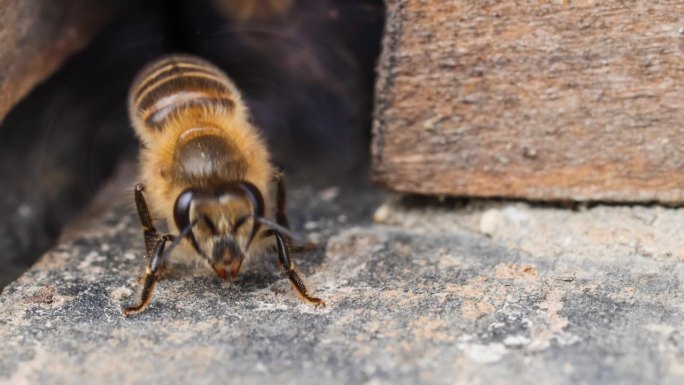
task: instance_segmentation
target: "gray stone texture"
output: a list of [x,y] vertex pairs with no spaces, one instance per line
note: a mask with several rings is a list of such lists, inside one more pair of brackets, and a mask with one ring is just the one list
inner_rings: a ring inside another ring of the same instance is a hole
[[361,384],[684,384],[684,303],[682,296],[684,273],[684,209],[644,206],[561,207],[514,202],[433,200],[391,197],[361,182],[317,187],[298,181],[292,183],[290,215],[295,228],[319,243],[319,249],[297,255],[298,265],[313,293],[324,298],[329,306],[319,310],[299,301],[278,267],[276,255],[267,255],[246,267],[235,282],[222,282],[204,265],[175,263],[167,277],[158,285],[150,307],[139,316],[123,318],[121,308],[135,301],[144,262],[142,236],[128,191],[123,198],[111,198],[132,183],[112,183],[81,221],[72,225],[58,245],[0,295],[0,383],[5,384]]

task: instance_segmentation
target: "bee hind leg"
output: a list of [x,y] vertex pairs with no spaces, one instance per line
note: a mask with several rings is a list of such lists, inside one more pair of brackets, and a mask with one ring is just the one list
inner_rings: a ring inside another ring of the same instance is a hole
[[298,294],[305,300],[311,303],[316,307],[325,307],[325,302],[319,298],[313,297],[308,294],[307,289],[297,272],[289,254],[288,246],[285,240],[285,237],[276,231],[272,231],[272,234],[275,238],[280,262],[285,270],[285,272],[292,285]]
[[151,298],[154,287],[165,269],[164,251],[166,242],[174,240],[174,235],[159,233],[153,225],[152,219],[143,194],[144,187],[141,183],[135,186],[135,201],[137,209],[144,232],[144,238],[148,262],[139,304],[135,306],[124,308],[123,313],[127,316],[139,313],[147,307]]

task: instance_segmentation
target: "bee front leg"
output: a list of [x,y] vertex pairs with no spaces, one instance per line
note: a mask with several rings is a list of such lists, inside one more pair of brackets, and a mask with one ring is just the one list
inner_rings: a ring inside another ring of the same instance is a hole
[[164,250],[167,241],[173,240],[173,236],[169,234],[161,236],[153,248],[153,253],[149,259],[149,263],[146,269],[146,274],[144,278],[139,304],[135,306],[125,308],[123,312],[125,316],[128,316],[139,313],[145,309],[149,304],[155,284],[158,281],[163,270],[164,262]]
[[143,194],[144,189],[144,185],[140,183],[135,185],[134,197],[137,210],[143,230],[144,239],[146,250],[146,256],[151,257],[158,242],[164,235],[158,232],[154,226],[152,218],[147,205],[146,200]]
[[159,233],[153,225],[152,219],[143,194],[144,186],[138,183],[135,188],[135,201],[138,213],[143,227],[146,252],[146,256],[149,261],[144,279],[140,302],[137,306],[128,307],[123,310],[124,315],[128,316],[139,313],[148,306],[156,282],[159,278],[165,266],[164,253],[166,242],[174,240],[174,236],[170,234],[165,234]]
[[272,235],[275,237],[276,241],[279,260],[285,270],[286,275],[297,292],[300,296],[317,307],[320,306],[325,307],[325,302],[318,298],[310,296],[307,292],[306,287],[296,271],[294,264],[290,258],[288,246],[283,235],[282,235],[276,231],[272,231]]

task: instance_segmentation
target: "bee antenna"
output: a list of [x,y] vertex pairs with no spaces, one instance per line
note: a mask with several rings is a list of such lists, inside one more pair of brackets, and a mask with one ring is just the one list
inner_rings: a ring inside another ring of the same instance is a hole
[[169,247],[165,251],[163,255],[161,260],[164,261],[168,258],[170,254],[173,250],[182,240],[184,238],[188,235],[194,226],[194,225],[198,223],[199,219],[195,219],[190,223],[176,236],[175,236],[173,241]]
[[295,233],[283,226],[263,217],[254,215],[254,219],[261,224],[266,226],[273,230],[274,230],[286,236],[297,243],[305,244],[309,241],[305,239],[300,235]]

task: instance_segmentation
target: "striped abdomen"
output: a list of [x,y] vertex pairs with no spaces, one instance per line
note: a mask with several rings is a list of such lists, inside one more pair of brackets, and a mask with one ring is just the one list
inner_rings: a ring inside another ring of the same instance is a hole
[[139,130],[152,131],[158,131],[163,129],[167,120],[174,115],[186,109],[196,107],[222,107],[230,110],[234,108],[239,97],[237,89],[222,71],[210,63],[200,58],[188,55],[172,55],[160,59],[151,63],[143,69],[134,82],[129,95],[129,109],[130,115]]

